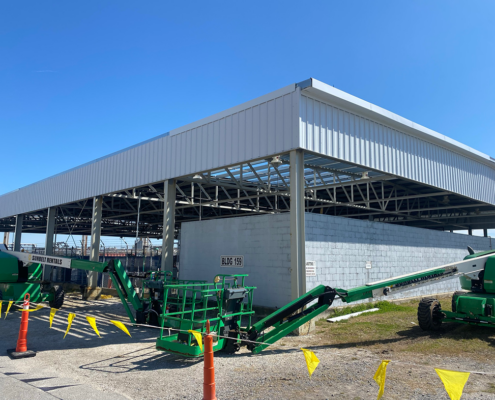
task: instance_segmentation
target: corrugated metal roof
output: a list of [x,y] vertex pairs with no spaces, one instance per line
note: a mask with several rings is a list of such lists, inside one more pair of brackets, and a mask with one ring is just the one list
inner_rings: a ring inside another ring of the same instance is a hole
[[302,148],[321,154],[358,164],[461,194],[495,205],[495,164],[489,156],[390,112],[313,79],[310,83],[306,82],[302,91],[300,105],[300,144]]
[[6,194],[0,197],[0,218],[42,209],[104,194],[261,158],[300,148],[459,193],[495,205],[495,164],[487,155],[316,80],[310,79],[298,84],[293,84],[248,102],[123,150]]
[[0,197],[0,218],[46,208],[116,191],[165,180],[255,159],[282,152],[298,147],[298,116],[299,102],[295,84],[293,84],[233,108],[134,146],[6,194]]
[[368,117],[378,122],[384,123],[403,132],[460,153],[481,162],[488,162],[490,166],[495,166],[495,159],[492,157],[444,135],[418,124],[387,110],[335,88],[313,78],[312,78],[297,85],[309,96],[314,96],[337,106],[345,110],[356,113],[364,117]]

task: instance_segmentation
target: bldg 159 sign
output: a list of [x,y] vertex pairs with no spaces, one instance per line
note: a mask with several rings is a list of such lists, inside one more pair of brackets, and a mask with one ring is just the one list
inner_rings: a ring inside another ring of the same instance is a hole
[[233,267],[240,268],[244,267],[244,257],[242,256],[221,256],[221,267]]

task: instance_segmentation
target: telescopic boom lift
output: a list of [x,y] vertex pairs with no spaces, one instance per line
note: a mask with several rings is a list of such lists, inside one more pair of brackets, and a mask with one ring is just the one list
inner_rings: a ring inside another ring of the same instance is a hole
[[244,345],[255,354],[259,352],[325,311],[338,299],[345,303],[369,299],[377,299],[450,279],[459,278],[463,291],[454,293],[452,300],[452,311],[442,310],[439,301],[433,298],[423,298],[418,305],[418,323],[423,330],[437,330],[444,321],[495,327],[495,250],[477,253],[468,247],[469,255],[461,261],[383,280],[350,289],[333,288],[322,285],[318,286],[257,322],[252,324],[254,287],[246,286],[244,282],[248,275],[217,275],[212,283],[201,281],[186,281],[173,278],[171,272],[165,271],[148,272],[142,276],[143,293],[147,289],[148,297],[138,295],[128,275],[118,259],[103,263],[9,251],[0,247],[0,299],[19,301],[29,292],[33,301],[49,301],[51,306],[58,308],[63,304],[63,292],[61,288],[41,281],[41,264],[99,272],[108,273],[131,322],[138,324],[147,324],[179,330],[167,336],[162,329],[156,344],[157,349],[196,358],[202,354],[190,330],[205,332],[208,319],[218,335],[213,350],[222,350],[232,353],[238,351]]

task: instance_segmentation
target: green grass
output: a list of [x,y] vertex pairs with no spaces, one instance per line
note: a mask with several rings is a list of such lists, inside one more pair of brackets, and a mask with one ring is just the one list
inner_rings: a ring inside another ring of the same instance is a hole
[[414,308],[410,306],[406,306],[385,301],[381,301],[374,303],[363,303],[355,306],[349,307],[345,307],[335,312],[331,317],[336,317],[362,311],[368,310],[374,308],[379,308],[379,312],[378,310],[377,313],[382,313],[396,311],[412,311]]
[[[319,344],[343,348],[348,347],[367,347],[374,350],[428,354],[457,355],[470,355],[474,358],[483,359],[495,359],[495,329],[450,322],[442,324],[442,328],[438,331],[432,332],[425,332],[418,326],[417,317],[417,301],[400,304],[396,304],[385,301],[374,303],[365,303],[339,310],[332,316],[338,316],[378,307],[379,311],[365,314],[343,321],[335,323],[329,323],[324,319],[317,322],[318,331],[316,337]],[[443,309],[450,310],[450,298],[440,299]]]
[[[345,307],[335,311],[332,315],[330,315],[331,318],[346,315],[357,312],[368,310],[374,308],[378,308],[380,309],[372,314],[375,314],[391,312],[407,312],[416,311],[415,307],[408,305],[403,305],[387,302],[389,301],[380,301],[375,303],[364,303],[349,307]],[[327,318],[324,318],[317,321],[316,324],[318,326],[324,326],[328,325]],[[338,323],[344,323],[350,320],[343,320]]]

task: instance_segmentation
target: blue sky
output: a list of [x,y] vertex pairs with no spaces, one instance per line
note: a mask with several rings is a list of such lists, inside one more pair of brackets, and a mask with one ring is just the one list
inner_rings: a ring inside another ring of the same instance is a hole
[[42,2],[3,2],[0,6],[0,131],[3,171],[0,181],[0,194],[34,182],[292,83],[314,77],[489,154],[495,157],[495,88],[494,71],[495,2],[429,1],[399,2],[395,1],[215,2],[104,1],[64,2],[47,0]]

